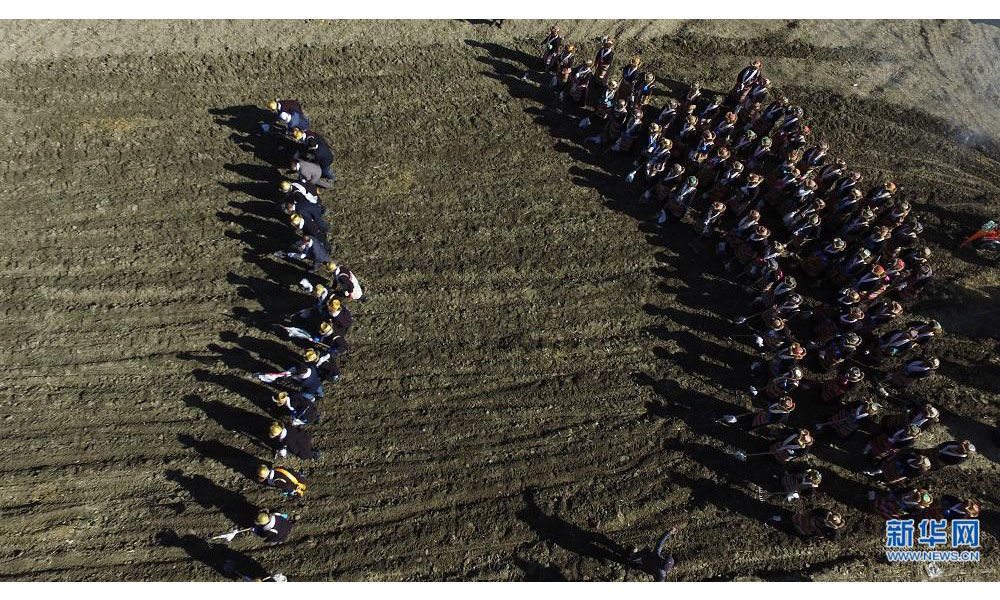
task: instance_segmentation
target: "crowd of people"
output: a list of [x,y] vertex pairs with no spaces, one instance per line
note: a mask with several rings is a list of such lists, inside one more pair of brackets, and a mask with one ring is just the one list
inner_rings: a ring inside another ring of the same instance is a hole
[[[274,183],[274,218],[287,224],[292,242],[288,248],[273,253],[274,258],[288,261],[290,270],[301,269],[297,286],[301,307],[289,314],[272,315],[278,329],[298,346],[294,351],[299,358],[286,368],[277,372],[252,374],[260,381],[272,387],[272,421],[260,437],[269,441],[275,454],[256,468],[257,480],[263,485],[276,490],[284,500],[302,501],[310,485],[306,470],[285,464],[288,459],[297,459],[300,463],[320,458],[323,454],[314,446],[313,433],[320,424],[325,385],[335,383],[342,378],[338,360],[349,352],[348,335],[354,320],[348,305],[365,300],[359,280],[347,266],[333,261],[327,208],[320,198],[321,191],[331,187],[336,178],[332,171],[333,154],[324,136],[313,130],[299,100],[285,99],[268,102],[269,118],[259,124],[258,143],[271,145],[287,175]],[[238,533],[252,533],[268,545],[282,544],[291,536],[294,525],[292,515],[283,510],[261,510],[257,515],[246,515],[251,526],[216,537],[231,541]],[[272,580],[285,580],[281,575]]]
[[[711,93],[695,82],[676,98],[659,91],[656,77],[637,56],[616,67],[614,40],[604,37],[592,59],[578,59],[579,49],[554,25],[543,42],[538,74],[556,109],[578,126],[581,141],[597,155],[629,158],[632,166],[621,173],[652,222],[663,228],[690,225],[706,253],[715,255],[727,277],[749,293],[744,310],[731,316],[734,325],[748,328],[748,340],[758,358],[747,366],[755,405],[741,414],[718,415],[719,422],[761,435],[761,446],[737,453],[744,460],[753,455],[773,462],[782,497],[793,506],[788,523],[801,536],[835,538],[846,529],[845,514],[823,502],[823,471],[807,459],[819,439],[868,435],[863,454],[871,484],[870,507],[885,518],[975,518],[979,503],[922,485],[921,478],[935,469],[953,468],[976,455],[969,440],[950,440],[928,448],[918,443],[942,418],[936,406],[919,400],[921,380],[934,376],[940,365],[933,346],[943,330],[937,321],[906,317],[905,311],[933,279],[930,249],[921,241],[922,223],[891,180],[864,185],[862,174],[833,153],[827,141],[816,140],[802,107],[775,93],[759,59],[749,63],[726,93]],[[348,352],[347,336],[353,322],[349,304],[364,300],[360,283],[350,269],[333,261],[326,210],[319,195],[333,184],[333,152],[295,99],[270,101],[271,120],[261,124],[259,135],[287,159],[288,177],[275,183],[275,213],[294,235],[294,243],[274,256],[301,266],[302,308],[281,317],[280,331],[299,344],[299,360],[282,371],[254,375],[273,388],[273,420],[265,433],[274,450],[274,458],[258,465],[257,479],[286,498],[302,501],[310,485],[305,471],[284,463],[290,456],[306,462],[321,457],[311,434],[320,424],[324,385],[341,379],[338,359]],[[247,529],[270,546],[290,538],[295,523],[286,511],[261,510]],[[634,553],[635,564],[664,580],[675,560],[664,552],[673,528],[652,548]],[[827,417],[819,422],[803,421],[797,406],[823,407]]]
[[[864,177],[814,134],[802,106],[775,92],[759,59],[739,71],[731,90],[713,94],[696,82],[674,98],[658,90],[657,77],[637,56],[616,67],[615,40],[604,37],[592,57],[567,40],[555,25],[541,44],[538,83],[549,92],[553,108],[579,126],[581,144],[617,163],[627,156],[632,166],[620,172],[653,222],[664,228],[691,225],[706,254],[714,254],[728,278],[750,294],[744,311],[731,316],[734,324],[749,329],[747,337],[759,357],[748,366],[753,383],[748,390],[757,405],[740,414],[719,415],[719,421],[766,437],[760,448],[737,452],[738,457],[769,457],[776,468],[782,495],[795,507],[788,522],[801,536],[836,538],[847,526],[843,512],[823,506],[823,472],[806,459],[820,435],[835,439],[867,434],[863,457],[872,486],[868,496],[873,510],[887,518],[974,518],[980,513],[977,501],[926,488],[920,479],[931,471],[963,463],[977,452],[969,440],[954,440],[918,450],[919,439],[940,422],[940,410],[918,399],[922,380],[935,375],[940,365],[933,345],[943,332],[938,321],[906,317],[906,311],[933,279],[930,249],[921,241],[922,223],[892,180],[864,184]],[[808,403],[829,415],[819,423],[798,418],[796,407]]]

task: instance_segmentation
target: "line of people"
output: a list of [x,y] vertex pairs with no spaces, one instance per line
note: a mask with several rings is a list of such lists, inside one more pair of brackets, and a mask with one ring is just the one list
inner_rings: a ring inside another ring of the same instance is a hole
[[[323,136],[312,129],[299,100],[272,100],[268,107],[277,117],[272,124],[264,123],[261,128],[288,157],[290,180],[281,180],[276,187],[276,204],[287,219],[294,241],[289,249],[275,252],[273,256],[307,268],[298,285],[308,295],[302,308],[283,317],[278,329],[306,346],[295,363],[278,372],[254,374],[259,380],[277,386],[273,398],[276,419],[269,426],[267,435],[274,450],[274,461],[294,456],[303,461],[318,459],[323,453],[314,447],[312,430],[321,424],[321,403],[325,396],[324,382],[336,383],[342,378],[338,360],[349,352],[347,337],[354,320],[347,303],[364,299],[360,282],[349,268],[332,260],[333,247],[329,239],[330,226],[326,219],[327,211],[320,198],[320,188],[330,188],[336,176],[331,172],[333,153]],[[257,477],[262,484],[278,489],[285,498],[302,499],[309,485],[304,473],[287,466],[260,464]],[[254,533],[272,545],[287,541],[293,524],[286,513],[264,511],[257,515]]]
[[[347,305],[365,299],[359,280],[348,266],[334,262],[327,207],[320,201],[321,190],[331,188],[336,178],[332,171],[333,153],[322,135],[313,130],[300,102],[292,98],[268,102],[269,119],[259,124],[258,143],[272,144],[288,176],[275,183],[275,219],[287,223],[292,241],[287,249],[274,252],[271,256],[288,262],[290,267],[303,269],[298,283],[301,308],[277,317],[276,332],[298,342],[298,360],[281,371],[252,374],[261,382],[272,385],[272,421],[261,437],[267,439],[275,452],[271,460],[263,461],[256,469],[257,480],[263,485],[277,490],[283,499],[301,501],[310,487],[308,471],[285,464],[285,459],[318,460],[323,454],[314,446],[313,431],[322,423],[321,412],[325,384],[338,382],[342,377],[338,361],[349,353],[347,336],[355,320]],[[281,544],[290,538],[294,521],[288,511],[265,510],[247,516],[253,525],[211,539],[222,538],[229,541],[241,533],[252,533],[268,545]]]
[[[748,390],[758,405],[739,415],[721,415],[719,421],[769,437],[760,452],[739,452],[738,456],[769,456],[780,469],[781,493],[792,503],[817,494],[823,474],[804,460],[820,434],[843,439],[865,430],[871,436],[864,453],[872,468],[864,471],[880,489],[868,494],[875,510],[888,518],[934,516],[945,518],[978,516],[978,502],[945,494],[935,495],[919,485],[919,477],[933,470],[967,461],[976,451],[968,440],[950,440],[933,449],[915,450],[914,443],[939,420],[940,412],[928,403],[903,401],[941,366],[933,344],[943,333],[939,322],[904,318],[904,306],[913,302],[933,279],[930,249],[920,241],[923,225],[891,180],[879,181],[864,190],[863,175],[832,154],[828,142],[815,140],[802,107],[774,93],[758,59],[742,70],[728,93],[710,93],[694,82],[682,97],[668,97],[660,108],[653,108],[658,78],[635,56],[614,77],[615,43],[604,37],[593,59],[579,60],[579,49],[554,25],[542,43],[539,75],[555,109],[580,126],[582,142],[597,154],[632,159],[623,176],[654,223],[664,227],[687,223],[694,229],[699,249],[716,254],[729,280],[749,291],[754,299],[732,321],[747,329],[759,358],[749,366],[753,384]],[[845,516],[830,508],[804,506],[790,518],[795,530],[804,537],[835,537],[845,529]],[[797,422],[795,407],[802,402],[828,407],[829,417],[819,423]],[[899,405],[902,412],[885,415],[887,401]],[[805,379],[807,369],[816,377],[811,386]],[[883,373],[874,382],[865,373]]]

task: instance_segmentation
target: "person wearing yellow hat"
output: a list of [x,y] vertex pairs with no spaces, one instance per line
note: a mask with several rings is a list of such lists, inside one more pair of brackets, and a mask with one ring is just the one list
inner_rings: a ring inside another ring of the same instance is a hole
[[316,223],[315,228],[325,233],[330,229],[324,219],[324,214],[325,210],[321,204],[307,201],[297,194],[288,194],[285,200],[281,205],[282,210],[286,215],[299,214],[307,221]]
[[326,248],[330,247],[328,239],[329,226],[323,218],[321,206],[317,204],[312,204],[302,200],[295,202],[287,202],[282,205],[282,210],[289,215],[291,224],[296,234],[301,235],[307,235],[315,239]]
[[318,409],[312,401],[300,393],[290,393],[286,391],[282,391],[273,396],[273,400],[278,409],[283,412],[287,412],[291,418],[291,424],[295,426],[300,426],[308,424],[320,424],[320,414]]
[[271,467],[262,463],[258,468],[257,476],[258,480],[265,485],[279,489],[283,495],[289,498],[301,498],[304,494],[308,486],[308,482],[303,474],[295,470],[285,467],[279,466]]
[[330,298],[325,305],[325,312],[324,317],[332,326],[332,330],[339,335],[346,335],[353,323],[353,318],[351,313],[344,303],[335,298]]
[[312,448],[312,434],[295,426],[286,426],[279,422],[275,421],[270,424],[268,431],[269,442],[275,451],[275,457],[286,457],[291,454],[305,460],[314,459],[321,457],[321,452]]
[[327,238],[328,227],[325,222],[320,220],[307,219],[301,214],[293,212],[289,214],[289,221],[295,233],[301,236],[308,236],[325,247],[330,245]]
[[283,100],[273,99],[267,102],[267,108],[273,115],[273,119],[269,122],[262,122],[259,124],[262,131],[267,132],[273,129],[277,133],[287,132],[292,128],[308,129],[309,123],[304,113],[301,105],[297,100],[289,99]]
[[281,372],[256,374],[257,378],[266,383],[270,383],[280,379],[286,378],[298,384],[303,395],[310,400],[318,397],[322,398],[324,394],[322,386],[322,380],[318,373],[318,366],[323,357],[314,349],[310,348],[304,352],[301,362]]
[[293,160],[305,160],[318,164],[321,168],[321,177],[333,180],[336,176],[330,171],[334,158],[333,153],[328,143],[322,135],[313,130],[293,130],[291,138],[300,145],[300,149],[294,153]]
[[[307,321],[321,317],[330,294],[328,287],[322,284],[318,284],[314,286],[305,278],[298,283],[309,292],[311,297],[310,304],[306,307],[295,312],[291,316],[297,319]],[[303,284],[304,281],[308,286],[308,288]]]
[[271,546],[283,543],[289,538],[292,530],[292,523],[287,514],[283,513],[260,512],[255,519],[255,526],[252,531],[256,535],[264,539],[266,545]]
[[294,201],[298,200],[307,201],[311,204],[318,204],[320,200],[316,186],[313,183],[285,180],[279,183],[279,191],[287,196],[284,200],[289,200]]
[[[310,349],[305,352],[304,357],[306,364],[315,367],[321,380],[326,380],[336,382],[341,378],[341,373],[334,357],[348,353],[348,347],[345,336],[337,332],[332,323],[325,321],[320,324],[321,335],[313,337],[313,342],[325,344],[325,349],[321,351],[314,349]],[[310,394],[306,394],[309,399],[313,399]],[[318,396],[322,397],[321,390]]]
[[298,100],[290,99],[274,99],[268,102],[268,109],[275,113],[286,112],[296,112],[304,115],[304,112],[301,104]]

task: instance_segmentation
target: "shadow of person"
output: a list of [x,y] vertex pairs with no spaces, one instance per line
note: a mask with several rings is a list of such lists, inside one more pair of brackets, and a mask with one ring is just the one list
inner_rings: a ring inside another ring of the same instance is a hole
[[288,218],[282,211],[280,207],[275,202],[263,200],[247,200],[245,201],[233,201],[227,202],[228,206],[242,213],[249,214],[268,219],[273,218],[277,219]]
[[215,373],[201,369],[195,369],[192,374],[197,381],[215,384],[232,393],[241,396],[266,413],[270,414],[274,406],[269,399],[272,395],[272,390],[262,384],[237,376],[221,373]]
[[844,505],[868,513],[871,509],[871,503],[867,498],[867,494],[872,488],[870,483],[861,482],[843,477],[832,469],[820,468],[823,479],[820,488],[823,494]]
[[[288,247],[298,239],[288,222],[282,219],[287,216],[276,209],[272,214],[265,218],[253,214],[243,213],[236,214],[223,211],[217,211],[216,216],[221,222],[238,226],[245,230],[272,240],[280,247]],[[262,248],[255,248],[261,251]]]
[[256,468],[259,464],[267,462],[243,450],[213,439],[198,440],[187,434],[178,434],[178,440],[182,446],[193,450],[200,455],[215,461],[250,480],[256,480]]
[[272,450],[265,437],[268,426],[273,422],[271,418],[239,408],[230,406],[218,401],[207,401],[196,395],[189,395],[184,398],[184,403],[203,412],[218,424],[228,431],[242,434],[254,443],[268,450]]
[[208,110],[209,114],[217,117],[215,123],[226,126],[237,132],[245,134],[256,134],[260,132],[259,123],[274,120],[274,114],[258,106],[250,104],[237,105],[221,108],[213,108]]
[[218,183],[231,192],[248,195],[262,201],[270,203],[275,206],[275,214],[277,214],[278,202],[280,198],[276,192],[276,186],[270,182],[254,181],[226,182],[221,181]]
[[584,530],[556,516],[545,514],[536,503],[534,490],[528,489],[523,492],[524,507],[517,512],[517,517],[534,531],[541,540],[547,540],[568,551],[579,555],[600,560],[608,560],[627,566],[629,551],[603,534]]
[[298,290],[291,290],[268,279],[254,276],[245,276],[230,272],[226,276],[227,281],[237,287],[237,294],[246,299],[256,299],[263,309],[271,317],[271,321],[275,323],[286,321],[291,318],[295,311],[315,305],[316,301],[313,297]]
[[[694,478],[681,473],[674,472],[669,476],[672,483],[690,490],[689,506],[700,509],[712,506],[730,511],[768,525],[772,524],[771,516],[778,514],[783,510],[769,501],[770,497],[758,498],[750,490],[740,487],[739,483],[723,483],[703,477]],[[717,473],[731,475],[731,467]],[[694,450],[704,450],[708,446],[698,445],[703,447]],[[761,486],[766,490],[770,486]]]
[[749,364],[753,359],[752,355],[709,341],[705,335],[698,336],[690,331],[680,330],[669,331],[661,327],[655,327],[650,330],[651,334],[665,341],[674,341],[680,350],[672,351],[664,347],[654,348],[654,354],[659,358],[672,361],[688,375],[699,375],[711,379],[721,386],[736,392],[746,389],[748,378],[746,371],[739,371],[729,365],[740,365]]
[[280,310],[275,310],[275,314],[273,318],[269,310],[260,310],[252,311],[245,307],[236,306],[232,308],[231,312],[225,316],[230,319],[241,324],[259,331],[266,334],[275,334],[274,324],[282,315]]
[[1000,463],[1000,450],[996,427],[966,416],[964,416],[943,407],[939,409],[941,413],[941,422],[949,432],[954,439],[961,440],[967,439],[972,442],[980,456],[995,463]]
[[179,359],[192,361],[211,366],[220,363],[229,368],[250,371],[257,371],[269,367],[257,360],[246,351],[240,348],[225,348],[213,343],[206,345],[206,350],[212,354],[201,354],[189,351],[180,352],[175,355]]
[[467,39],[463,41],[471,47],[478,48],[486,51],[494,58],[512,62],[516,64],[521,70],[540,67],[541,63],[540,58],[519,50],[514,49],[490,42],[483,42],[471,39]]
[[[275,166],[252,163],[225,163],[223,168],[236,174],[251,180],[266,183],[277,196],[277,187],[276,182],[284,179],[279,171]],[[292,161],[289,159],[289,167]]]
[[1000,396],[1000,373],[995,369],[989,367],[989,361],[984,358],[980,361],[970,361],[970,364],[963,365],[947,359],[941,360],[940,374],[952,380],[962,382],[970,387],[977,389],[994,396]]
[[253,517],[258,509],[241,494],[218,485],[202,475],[186,475],[179,470],[172,469],[165,472],[166,479],[183,487],[202,508],[217,509],[229,520],[234,523],[242,523]]
[[191,558],[208,566],[221,575],[231,578],[243,576],[253,579],[261,579],[269,576],[268,571],[253,558],[243,553],[237,551],[224,544],[212,544],[192,534],[181,536],[172,530],[164,530],[155,535],[155,541],[157,545],[165,547],[175,547],[183,549]]
[[[302,278],[306,277],[312,273],[303,263],[288,261],[279,262],[268,252],[262,252],[252,248],[263,247],[265,243],[272,243],[269,238],[264,238],[264,243],[259,240],[245,251],[242,257],[245,262],[255,265],[276,285],[289,287],[298,284]],[[285,245],[275,244],[271,251],[276,250],[288,251],[292,249],[290,243]]]
[[234,344],[237,348],[223,348],[214,344],[208,346],[211,350],[236,356],[244,355],[249,358],[256,354],[256,365],[243,365],[254,371],[260,368],[265,368],[271,364],[285,366],[300,360],[300,356],[285,344],[269,339],[261,339],[246,335],[240,335],[233,331],[224,331],[219,334],[220,340],[226,343]]
[[525,575],[525,581],[534,582],[554,582],[559,581],[564,582],[568,580],[559,569],[550,565],[544,565],[540,563],[518,557],[514,557],[513,562]]

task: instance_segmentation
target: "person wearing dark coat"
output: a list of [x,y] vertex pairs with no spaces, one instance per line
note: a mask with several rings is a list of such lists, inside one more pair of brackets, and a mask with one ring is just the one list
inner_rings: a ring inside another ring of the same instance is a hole
[[308,486],[308,482],[305,476],[301,473],[295,470],[285,467],[278,466],[272,467],[263,464],[258,467],[258,481],[267,486],[276,488],[281,491],[284,496],[291,498],[302,498]]
[[736,90],[740,92],[747,89],[759,79],[761,75],[761,69],[762,65],[760,60],[754,60],[751,64],[743,69],[737,76]]
[[286,378],[298,384],[302,393],[307,399],[312,400],[316,397],[323,397],[322,381],[317,372],[317,362],[322,357],[315,349],[309,348],[303,354],[303,358],[301,362],[280,372],[272,373],[261,373],[256,376],[267,384],[279,379]]
[[282,181],[279,185],[279,190],[285,194],[285,199],[295,201],[301,200],[313,203],[319,203],[318,189],[315,184],[309,182],[297,181],[293,182],[287,181]]
[[308,236],[324,248],[329,248],[329,244],[327,235],[329,228],[325,221],[305,218],[301,214],[293,213],[290,217],[290,222],[296,233],[302,236]]
[[280,412],[287,412],[291,417],[291,424],[294,426],[300,426],[308,424],[314,424],[318,425],[320,422],[320,413],[313,401],[307,398],[302,393],[290,393],[283,391],[275,395],[273,399]]
[[291,369],[290,378],[299,383],[302,392],[307,398],[312,397],[323,397],[322,381],[317,371],[317,368],[311,364],[301,364]]
[[332,165],[334,158],[332,151],[325,140],[319,137],[316,137],[311,139],[311,144],[308,146],[314,157],[316,163],[320,165],[321,169],[321,174],[323,178],[331,179],[335,179],[335,176],[330,169]]
[[673,555],[668,553],[664,558],[663,554],[666,544],[673,534],[677,532],[677,528],[672,528],[659,538],[655,547],[642,550],[634,549],[629,558],[630,562],[638,568],[654,576],[656,582],[664,582],[669,572],[676,565]]
[[310,235],[304,235],[300,241],[295,244],[295,251],[284,254],[289,258],[300,260],[311,260],[315,268],[324,263],[329,262],[330,256],[328,252],[319,241],[315,240]]
[[322,225],[321,229],[325,232],[329,229],[324,220],[324,216],[325,211],[322,205],[317,203],[313,203],[300,199],[286,201],[282,206],[283,213],[290,215],[293,214],[298,214],[302,216],[308,221],[317,221]]
[[288,427],[278,422],[272,422],[268,432],[271,443],[278,456],[285,457],[292,454],[304,460],[320,458],[320,452],[312,448],[312,434],[296,427]]
[[255,526],[252,531],[256,535],[264,539],[267,546],[281,544],[287,540],[292,530],[292,524],[287,514],[261,512],[257,517]]
[[341,265],[331,264],[332,271],[331,276],[331,282],[336,288],[335,294],[341,297],[354,300],[361,299],[363,293],[359,281],[348,267]]
[[346,306],[339,299],[331,298],[325,305],[326,310],[324,317],[327,321],[331,323],[333,333],[342,336],[346,336],[353,323],[353,316]]

